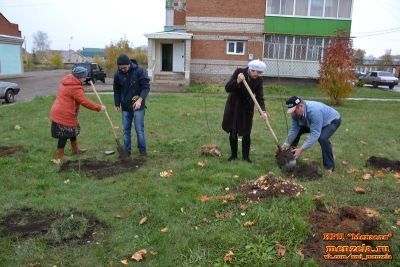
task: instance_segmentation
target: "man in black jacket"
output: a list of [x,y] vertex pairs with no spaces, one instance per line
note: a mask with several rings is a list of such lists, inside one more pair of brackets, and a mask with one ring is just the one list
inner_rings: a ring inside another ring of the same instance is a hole
[[145,100],[150,90],[149,79],[146,72],[140,67],[137,64],[134,60],[131,61],[127,55],[121,54],[117,60],[118,69],[114,76],[113,91],[114,89],[114,99],[115,111],[119,112],[122,108],[122,118],[124,137],[124,146],[126,151],[131,155],[131,135],[132,121],[134,122],[137,139],[137,146],[141,156],[145,156],[147,153],[146,146],[146,142],[144,130]]
[[254,111],[254,103],[243,83],[243,80],[246,80],[263,111],[262,115],[265,120],[267,115],[265,111],[265,107],[263,89],[263,81],[262,74],[266,68],[265,64],[259,60],[253,60],[248,63],[248,67],[236,69],[231,78],[227,83],[225,87],[226,92],[229,93],[225,107],[222,125],[223,130],[230,134],[229,138],[231,150],[231,155],[229,161],[237,159],[238,145],[238,136],[242,136],[242,159],[248,162],[251,162],[249,156],[251,140],[250,137],[252,126]]

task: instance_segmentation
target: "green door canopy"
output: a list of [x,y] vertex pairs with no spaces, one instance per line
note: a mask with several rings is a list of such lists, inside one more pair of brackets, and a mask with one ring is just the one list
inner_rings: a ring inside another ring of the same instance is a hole
[[351,25],[351,20],[320,19],[316,18],[303,18],[289,17],[269,16],[265,17],[264,27],[265,33],[269,33],[285,35],[295,35],[318,36],[335,36],[338,30],[342,30],[350,35]]

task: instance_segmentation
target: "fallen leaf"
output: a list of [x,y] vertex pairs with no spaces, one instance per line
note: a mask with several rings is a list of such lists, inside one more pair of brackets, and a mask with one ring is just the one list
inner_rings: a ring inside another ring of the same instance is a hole
[[399,226],[400,226],[400,220],[397,220],[396,225]]
[[158,255],[157,251],[151,251],[150,254],[154,256],[157,256]]
[[319,195],[314,195],[312,198],[313,201],[317,201],[321,200],[321,196]]
[[22,127],[19,125],[15,125],[14,129],[16,130],[20,130]]
[[345,160],[342,160],[341,163],[346,166],[347,165],[349,165],[349,162]]
[[242,204],[238,207],[240,207],[240,209],[245,210],[249,207],[248,206],[247,204]]
[[397,172],[393,174],[395,178],[400,179],[400,172]]
[[254,225],[255,223],[255,221],[247,221],[242,225],[245,227],[250,227]]
[[232,194],[228,194],[223,196],[216,196],[217,199],[223,201],[231,201],[235,200],[235,194],[231,193]]
[[245,213],[243,212],[239,214],[242,216],[245,216]]
[[144,217],[139,221],[139,225],[142,225],[147,222],[148,218],[146,215],[145,217]]
[[70,182],[70,180],[68,179],[64,181],[64,184],[69,184]]
[[167,233],[169,230],[169,228],[167,227],[163,227],[165,228],[161,228],[160,231],[163,233]]
[[396,209],[395,208],[394,214],[399,215],[400,215],[400,208]]
[[122,217],[122,216],[118,214],[117,214],[113,216],[116,218],[119,219],[123,218]]
[[234,175],[233,178],[239,178],[239,176],[238,175]]
[[348,174],[358,173],[359,171],[359,169],[355,168],[351,166],[350,166],[348,170],[347,171]]
[[227,263],[231,263],[233,259],[234,254],[233,251],[229,250],[225,255],[223,258],[224,262]]
[[52,159],[51,162],[57,165],[61,164],[61,159]]
[[277,244],[276,247],[278,255],[278,257],[283,257],[285,255],[286,251],[286,247],[280,244]]
[[198,165],[201,167],[205,167],[207,165],[208,161],[206,160],[202,160],[198,162]]
[[160,172],[160,177],[163,178],[167,178],[172,176],[173,174],[173,173],[172,169],[171,169],[164,171]]
[[145,249],[141,249],[143,250],[140,250],[136,252],[132,255],[131,259],[133,259],[137,261],[140,261],[144,259],[147,255],[147,250]]
[[359,194],[365,194],[366,190],[365,189],[358,186],[354,186],[356,187],[353,187],[354,191]]
[[215,217],[216,219],[220,219],[224,217],[219,213],[220,212],[215,211]]
[[379,211],[369,208],[365,208],[366,213],[368,217],[371,217],[380,218],[381,216],[379,212]]
[[380,178],[385,176],[384,172],[380,170],[376,171],[373,173],[374,178],[375,177]]
[[211,198],[209,196],[205,195],[200,195],[198,199],[202,202],[207,202],[211,200]]
[[362,140],[359,142],[364,145],[368,145],[368,143]]
[[304,255],[302,251],[303,250],[298,250],[297,253],[302,259],[304,259]]
[[362,177],[362,179],[366,180],[370,180],[372,177],[373,176],[369,173],[365,173]]
[[232,218],[234,216],[234,212],[232,211],[228,211],[224,213],[224,217],[227,218]]
[[122,260],[120,262],[125,265],[128,265],[128,260],[126,259]]
[[207,218],[203,218],[203,222],[207,223],[205,224],[209,224],[212,222]]
[[227,187],[226,186],[225,191],[229,191],[230,189],[231,188]]

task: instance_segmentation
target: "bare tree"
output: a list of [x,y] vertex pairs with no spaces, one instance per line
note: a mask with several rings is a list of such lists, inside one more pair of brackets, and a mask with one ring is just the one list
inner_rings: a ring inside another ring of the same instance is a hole
[[360,49],[356,49],[354,52],[354,54],[355,64],[359,65],[363,65],[364,63],[364,59],[366,52],[365,50]]
[[393,58],[391,54],[391,49],[387,49],[389,50],[386,50],[384,55],[379,58],[382,60],[382,64],[385,65],[392,65],[393,63]]
[[33,52],[35,52],[40,62],[43,63],[46,61],[47,61],[47,54],[50,48],[50,41],[46,32],[39,31],[33,35]]

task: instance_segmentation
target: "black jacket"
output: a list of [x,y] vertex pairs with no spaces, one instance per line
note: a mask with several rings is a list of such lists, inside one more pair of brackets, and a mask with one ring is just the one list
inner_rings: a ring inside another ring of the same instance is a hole
[[245,86],[243,83],[237,84],[237,78],[239,73],[243,73],[249,86],[256,97],[257,101],[261,107],[261,109],[265,111],[264,95],[263,90],[263,78],[251,79],[249,78],[248,67],[246,68],[238,68],[233,74],[231,78],[227,83],[225,87],[226,92],[229,93],[225,107],[222,125],[223,130],[229,133],[231,132],[240,136],[250,135],[252,126],[254,111],[254,103]]
[[114,105],[117,107],[121,107],[123,111],[133,111],[133,102],[132,100],[134,96],[139,96],[143,99],[142,104],[140,109],[145,109],[145,100],[150,90],[149,79],[147,74],[145,70],[144,70],[136,64],[136,61],[131,60],[130,68],[127,73],[123,73],[120,69],[117,70],[114,76],[113,88],[114,94]]

